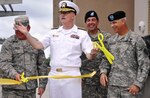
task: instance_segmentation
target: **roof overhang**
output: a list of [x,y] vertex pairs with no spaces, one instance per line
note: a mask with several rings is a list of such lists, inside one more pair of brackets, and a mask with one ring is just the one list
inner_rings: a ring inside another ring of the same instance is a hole
[[[13,7],[12,8],[12,4],[18,4],[22,3],[22,0],[0,0],[1,7],[4,9],[1,11],[0,12],[0,17],[10,16],[21,15],[25,15],[26,13],[26,11],[15,11]],[[6,6],[7,4],[10,10],[8,10],[8,8]]]

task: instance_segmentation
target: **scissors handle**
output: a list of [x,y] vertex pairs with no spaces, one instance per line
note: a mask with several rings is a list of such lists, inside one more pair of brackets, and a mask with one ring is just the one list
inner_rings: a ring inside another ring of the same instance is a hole
[[104,39],[104,35],[101,33],[98,34],[98,39],[99,41],[103,41]]
[[104,43],[103,42],[104,38],[103,34],[99,33],[101,34],[98,34],[99,45],[97,42],[94,42],[94,47],[96,47],[100,49],[104,54],[111,65],[113,63],[114,57],[105,47]]

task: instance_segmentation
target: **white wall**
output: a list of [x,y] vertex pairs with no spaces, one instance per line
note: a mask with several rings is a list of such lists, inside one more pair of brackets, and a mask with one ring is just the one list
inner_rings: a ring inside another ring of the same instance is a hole
[[[135,6],[134,21],[134,31],[138,33],[143,36],[148,34],[148,0],[135,0]],[[144,21],[145,22],[145,26],[146,26],[144,34],[141,33],[138,28],[138,25],[140,21]]]

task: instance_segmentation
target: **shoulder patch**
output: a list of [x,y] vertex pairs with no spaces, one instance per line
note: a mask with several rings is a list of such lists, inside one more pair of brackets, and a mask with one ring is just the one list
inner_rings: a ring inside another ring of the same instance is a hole
[[86,30],[86,29],[81,27],[78,27],[78,29],[83,30],[87,31]]

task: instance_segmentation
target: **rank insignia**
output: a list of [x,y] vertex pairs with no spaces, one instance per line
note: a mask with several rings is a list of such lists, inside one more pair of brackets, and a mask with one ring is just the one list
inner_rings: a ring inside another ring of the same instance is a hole
[[73,33],[70,37],[72,38],[79,39],[79,36],[74,34]]

